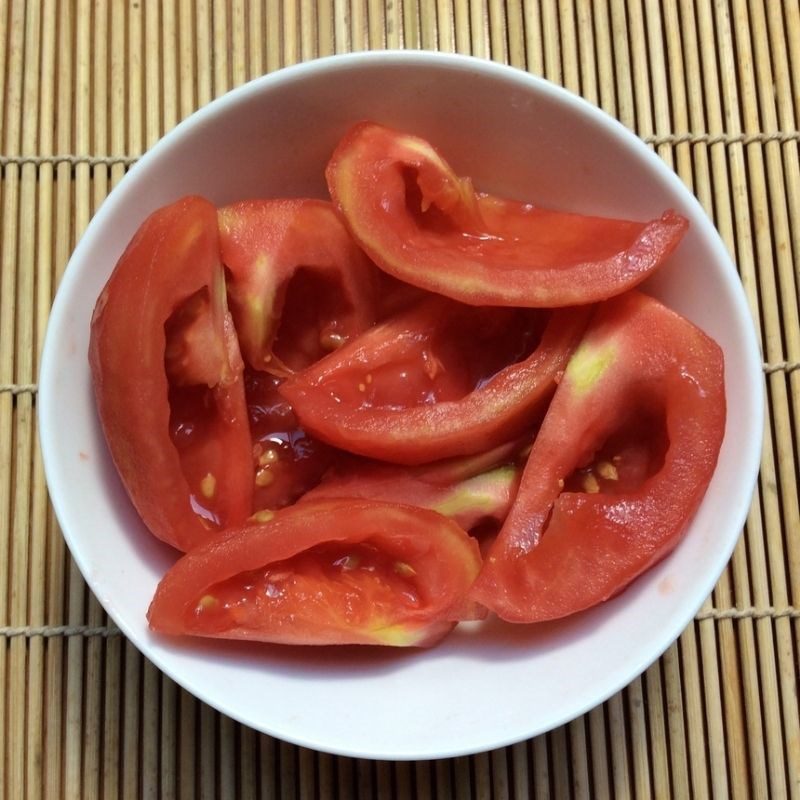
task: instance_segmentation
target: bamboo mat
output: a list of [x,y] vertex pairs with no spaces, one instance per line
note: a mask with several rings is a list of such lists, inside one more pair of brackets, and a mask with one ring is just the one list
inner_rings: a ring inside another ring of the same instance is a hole
[[[800,653],[800,520],[797,485],[800,414],[800,333],[797,280],[800,263],[800,8],[798,2],[725,0],[524,0],[227,0],[108,0],[0,0],[0,703],[0,798],[81,797],[371,798],[686,797],[800,797],[800,717],[797,694]],[[35,420],[38,361],[50,304],[69,255],[94,212],[136,157],[193,110],[240,83],[290,63],[332,53],[385,46],[453,50],[509,63],[557,82],[601,106],[648,141],[700,198],[736,259],[763,345],[769,412],[760,480],[742,540],[727,570],[695,621],[655,666],[604,705],[558,730],[521,744],[472,757],[421,763],[372,762],[322,755],[254,733],[200,704],[163,676],[114,630],[69,557],[47,500]]]

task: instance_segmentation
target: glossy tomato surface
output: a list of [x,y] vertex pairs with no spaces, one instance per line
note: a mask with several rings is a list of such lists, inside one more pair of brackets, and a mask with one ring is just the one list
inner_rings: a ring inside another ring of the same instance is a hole
[[495,447],[532,425],[537,412],[551,395],[588,318],[588,309],[557,310],[551,313],[519,309],[476,308],[439,298],[423,302],[393,316],[308,369],[293,375],[280,388],[305,428],[327,443],[360,454],[401,464],[418,464],[452,456],[473,454]]
[[648,296],[634,291],[599,306],[585,337],[571,359],[534,443],[515,503],[490,552],[472,595],[507,621],[536,622],[565,616],[608,599],[676,547],[703,496],[714,471],[722,441],[726,416],[722,354],[717,344],[685,319]]
[[451,630],[458,620],[474,615],[466,596],[481,566],[477,545],[457,524],[434,512],[408,506],[359,500],[327,500],[306,503],[277,512],[270,521],[236,530],[180,559],[161,580],[148,615],[151,628],[159,632],[297,644],[379,644],[399,646],[431,645]]
[[375,320],[377,297],[377,271],[354,242],[329,203],[312,199],[245,200],[219,209],[221,259],[229,271],[228,286],[229,301],[244,356],[251,367],[278,375],[285,375],[309,365],[365,330]]
[[253,470],[253,509],[256,514],[265,510],[275,510],[292,504],[318,483],[323,475],[336,460],[336,454],[332,448],[310,435],[302,428],[292,407],[279,391],[282,379],[271,374],[245,367],[245,394],[252,444]]
[[244,394],[243,365],[226,299],[214,207],[206,200],[190,196],[155,212],[144,222],[124,252],[98,300],[92,318],[89,357],[98,412],[113,459],[126,490],[147,527],[159,538],[184,551],[210,538],[224,526],[240,524],[251,512],[253,482],[251,448]]
[[326,172],[330,193],[357,242],[383,270],[409,283],[469,304],[550,307],[584,304],[606,299],[633,287],[653,272],[676,247],[688,226],[685,218],[671,210],[648,222],[602,218],[552,210],[476,192],[469,178],[459,177],[428,141],[368,121],[354,126],[335,150]]

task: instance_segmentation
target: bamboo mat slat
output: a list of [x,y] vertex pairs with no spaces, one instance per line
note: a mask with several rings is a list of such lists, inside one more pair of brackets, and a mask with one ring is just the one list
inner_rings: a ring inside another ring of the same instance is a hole
[[[0,798],[146,797],[301,798],[777,797],[800,798],[800,497],[800,152],[800,6],[797,0],[415,0],[0,0],[0,765]],[[38,367],[49,309],[68,258],[92,216],[132,163],[180,120],[234,86],[286,65],[333,53],[389,47],[439,49],[490,58],[542,75],[599,105],[645,139],[696,195],[714,221],[737,264],[763,349],[768,411],[760,477],[742,539],[712,595],[688,629],[647,672],[603,705],[547,735],[488,753],[434,762],[392,763],[333,757],[280,742],[234,723],[191,697],[147,662],[112,626],[69,557],[47,498],[35,419]]]

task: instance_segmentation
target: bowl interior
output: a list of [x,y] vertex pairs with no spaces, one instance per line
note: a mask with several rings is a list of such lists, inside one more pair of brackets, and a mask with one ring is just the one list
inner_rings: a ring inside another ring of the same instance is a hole
[[[642,672],[681,632],[711,590],[730,555],[746,515],[758,465],[763,410],[760,359],[741,285],[719,238],[695,200],[660,160],[620,125],[568,93],[518,71],[466,58],[414,52],[336,57],[301,65],[253,82],[204,109],[167,136],[133,168],[96,215],[67,268],[52,314],[41,374],[40,413],[45,464],[53,503],[72,553],[99,601],[143,653],[193,694],[248,725],[293,742],[336,753],[382,758],[427,758],[481,751],[529,737],[565,722],[601,702]],[[690,233],[648,288],[716,338],[725,351],[729,425],[719,466],[703,503],[679,549],[615,600],[560,623],[514,627],[493,622],[461,627],[439,647],[427,652],[401,652],[364,648],[286,648],[200,641],[176,643],[150,635],[144,616],[158,580],[175,556],[146,532],[128,502],[111,463],[95,415],[87,359],[89,324],[94,302],[131,235],[152,209],[194,192],[220,204],[250,197],[325,195],[323,170],[333,147],[352,122],[371,118],[428,137],[461,174],[471,175],[479,188],[553,207],[647,220],[672,207],[691,219]]]

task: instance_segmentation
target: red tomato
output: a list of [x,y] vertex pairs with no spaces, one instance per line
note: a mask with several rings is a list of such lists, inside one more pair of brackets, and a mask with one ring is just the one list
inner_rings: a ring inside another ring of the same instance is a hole
[[413,285],[474,305],[500,305],[551,307],[585,304],[612,297],[639,283],[661,264],[680,241],[688,225],[686,219],[671,211],[647,223],[591,217],[545,209],[476,193],[469,179],[459,178],[429,143],[419,138],[367,122],[355,126],[337,146],[326,172],[329,189],[354,238],[381,269]]
[[430,509],[454,520],[459,526],[468,531],[486,523],[494,523],[495,529],[506,517],[516,494],[522,469],[514,461],[521,447],[516,441],[477,456],[463,457],[433,464],[409,468],[368,460],[339,461],[321,483],[300,498],[300,502],[336,498],[358,498],[405,504]]
[[516,502],[495,541],[472,596],[507,621],[530,622],[558,618],[589,607],[616,594],[675,547],[704,494],[715,467],[725,428],[725,404],[722,354],[717,344],[686,320],[645,295],[633,291],[599,307],[582,344],[573,355],[533,445]]
[[405,506],[373,502],[333,500],[302,504],[278,511],[271,522],[239,529],[182,557],[161,580],[148,614],[151,629],[168,634],[186,634],[293,644],[379,644],[399,646],[423,646],[432,644],[451,630],[456,621],[472,614],[465,597],[481,566],[477,544],[453,522],[433,512]]
[[380,324],[316,364],[286,380],[279,390],[291,403],[304,428],[326,442],[355,453],[401,464],[418,464],[452,456],[483,452],[517,435],[532,424],[535,411],[552,392],[573,347],[577,344],[588,316],[588,309],[554,311],[550,317],[539,311],[467,307],[438,297]]
[[223,262],[230,271],[228,286],[229,301],[245,359],[256,369],[284,375],[307,366],[369,327],[375,319],[377,271],[352,240],[330,204],[316,200],[254,200],[235,204],[219,210],[220,243]]
[[183,551],[209,539],[222,527],[241,523],[252,512],[252,460],[242,377],[243,365],[225,298],[224,274],[220,263],[215,209],[202,198],[185,198],[154,213],[145,221],[122,256],[98,300],[92,320],[89,356],[100,419],[115,465],[136,509],[149,529],[160,538]]
[[254,488],[253,507],[258,510],[276,510],[294,502],[308,490],[319,482],[334,457],[332,448],[308,435],[299,424],[291,406],[278,392],[282,379],[247,367],[245,371],[245,390],[253,447],[254,475]]

